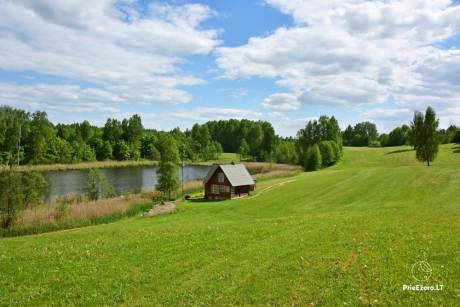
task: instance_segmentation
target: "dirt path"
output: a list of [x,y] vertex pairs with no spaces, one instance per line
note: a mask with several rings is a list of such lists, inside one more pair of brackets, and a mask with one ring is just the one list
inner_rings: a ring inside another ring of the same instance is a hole
[[262,194],[276,187],[279,187],[285,184],[299,180],[297,179],[292,179],[290,180],[289,180],[274,184],[270,186],[265,188],[258,193],[245,198],[240,198],[242,199],[253,198],[257,197]]

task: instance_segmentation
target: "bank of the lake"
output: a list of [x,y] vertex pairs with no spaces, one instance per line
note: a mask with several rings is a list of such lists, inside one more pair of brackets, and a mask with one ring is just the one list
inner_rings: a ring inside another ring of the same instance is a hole
[[[158,165],[159,161],[147,160],[141,159],[143,160],[137,160],[119,161],[115,160],[97,161],[62,164],[48,164],[26,165],[15,166],[15,170],[20,171],[37,171],[42,172],[51,171],[74,170],[100,168],[120,168],[131,167],[154,166]],[[239,163],[240,159],[239,155],[235,153],[222,153],[218,159],[207,161],[185,161],[185,165],[190,166],[202,166],[211,165],[215,163],[227,163],[234,162]],[[0,171],[7,167],[3,165],[0,165]]]
[[[155,191],[151,190],[138,193],[132,193],[108,199],[101,199],[97,201],[80,201],[76,199],[69,199],[63,202],[54,202],[50,204],[43,204],[35,207],[27,208],[22,212],[11,228],[5,229],[0,229],[0,237],[11,237],[37,234],[66,229],[70,229],[109,223],[135,216],[142,215],[155,205]],[[288,170],[277,169],[267,172],[260,173],[254,176],[261,188],[255,191],[255,195],[264,190],[265,183],[271,180],[292,177],[299,174],[299,170],[294,169]],[[178,192],[178,197],[177,204],[180,204],[182,197],[186,194],[193,194],[201,198],[203,194],[203,187],[201,179],[184,183],[184,195]]]

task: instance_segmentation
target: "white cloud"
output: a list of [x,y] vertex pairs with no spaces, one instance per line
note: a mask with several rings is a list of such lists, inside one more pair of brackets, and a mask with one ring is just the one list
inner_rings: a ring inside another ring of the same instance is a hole
[[300,108],[300,103],[297,96],[289,93],[275,93],[264,99],[263,103],[262,101],[262,106],[272,109],[277,110],[295,110]]
[[[215,13],[209,7],[199,4],[188,4],[180,6],[174,6],[155,4],[150,6],[145,16],[138,11],[133,1],[121,1],[103,0],[93,1],[75,0],[63,1],[41,0],[30,0],[12,1],[0,0],[0,69],[8,71],[32,71],[65,78],[77,84],[82,81],[108,94],[105,100],[101,98],[101,103],[111,103],[113,97],[126,102],[155,103],[161,102],[172,103],[181,103],[190,101],[191,97],[179,86],[200,84],[204,81],[180,71],[179,66],[187,56],[210,53],[219,43],[217,36],[219,31],[201,29],[200,24]],[[81,96],[88,95],[88,91],[73,87],[73,91],[82,91]],[[19,86],[15,93],[24,92],[24,87]]]
[[[68,112],[107,112],[111,113],[119,111],[119,104],[123,99],[119,96],[102,89],[90,88],[84,88],[74,85],[58,85],[42,84],[28,85],[6,84],[0,84],[0,105],[12,104],[25,109],[42,110]],[[111,101],[111,105],[106,103]]]
[[398,120],[403,119],[407,121],[409,121],[410,120],[413,113],[412,111],[406,108],[374,108],[364,113],[364,117],[371,120]]
[[[397,107],[403,109],[424,109],[428,104],[440,110],[460,104],[460,69],[460,49],[447,50],[436,48],[434,44],[460,33],[460,7],[449,0],[430,1],[426,0],[405,0],[373,1],[351,0],[312,1],[294,0],[266,0],[266,2],[294,18],[294,25],[289,28],[282,27],[263,37],[251,37],[246,45],[234,47],[221,47],[216,49],[217,63],[226,78],[242,78],[255,77],[274,78],[277,85],[284,88],[287,94],[295,95],[300,103],[307,104],[352,107],[360,107],[364,105],[381,105],[392,97]],[[270,106],[271,96],[266,98],[265,106]]]

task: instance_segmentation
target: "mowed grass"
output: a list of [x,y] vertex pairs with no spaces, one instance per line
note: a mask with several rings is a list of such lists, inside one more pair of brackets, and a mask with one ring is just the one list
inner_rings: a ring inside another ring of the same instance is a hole
[[[346,148],[343,162],[329,169],[290,177],[263,181],[257,187],[258,194],[244,199],[220,202],[191,202],[180,206],[177,213],[153,218],[137,217],[110,224],[32,236],[0,239],[0,305],[191,305],[298,305],[333,306],[337,305],[428,306],[434,305],[453,306],[460,302],[460,154],[454,145],[444,145],[435,163],[429,167],[415,161],[414,152],[405,147],[380,149],[368,148]],[[412,264],[421,260],[427,261],[432,266],[432,275],[427,281],[417,282],[411,275]],[[401,290],[404,284],[444,285],[443,292],[411,292]]]

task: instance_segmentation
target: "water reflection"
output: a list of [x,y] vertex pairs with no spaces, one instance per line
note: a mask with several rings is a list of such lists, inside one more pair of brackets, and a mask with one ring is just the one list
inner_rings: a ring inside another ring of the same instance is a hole
[[[158,177],[156,172],[157,166],[147,166],[145,167],[106,168],[100,169],[101,173],[106,176],[109,181],[114,187],[117,193],[136,192],[153,189],[158,181]],[[63,171],[54,171],[44,172],[45,179],[51,184],[49,192],[49,199],[64,195],[71,193],[79,194],[83,194],[85,190],[85,186],[88,170],[67,170]],[[205,166],[184,166],[184,182],[203,179],[208,171],[209,167]],[[181,171],[179,167],[179,178],[181,178]]]

